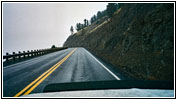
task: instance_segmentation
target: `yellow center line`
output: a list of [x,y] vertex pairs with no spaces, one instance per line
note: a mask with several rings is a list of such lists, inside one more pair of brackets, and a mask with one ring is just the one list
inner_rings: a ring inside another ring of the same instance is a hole
[[69,56],[75,51],[71,52],[71,54],[70,54],[63,60],[62,61],[62,62],[53,69],[46,75],[40,80],[32,87],[25,93],[23,94],[26,95],[28,94],[37,87],[40,83],[44,81],[44,79],[48,77],[52,72],[60,66],[63,62],[69,58]]
[[[77,48],[72,51],[60,61],[48,70],[45,72],[35,80],[32,82],[22,90],[13,97],[18,97],[19,96],[23,93],[28,89],[30,89],[23,95],[27,95],[28,94],[33,90],[46,78],[56,69],[66,60],[75,52]],[[35,84],[31,89],[30,87],[34,84]]]
[[42,75],[32,82],[21,91],[14,96],[14,97],[18,97],[19,96],[30,87],[40,79],[45,75],[57,65],[59,63],[56,64],[44,73]]

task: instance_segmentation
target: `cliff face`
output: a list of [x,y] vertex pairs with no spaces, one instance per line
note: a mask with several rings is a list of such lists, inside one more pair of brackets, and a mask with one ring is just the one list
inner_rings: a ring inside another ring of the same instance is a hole
[[174,4],[124,4],[115,14],[111,20],[107,19],[102,19],[88,27],[73,35],[68,38],[64,45],[70,47],[84,47],[88,49],[103,59],[109,62],[120,70],[135,78],[139,79],[160,80],[173,80],[174,72]]

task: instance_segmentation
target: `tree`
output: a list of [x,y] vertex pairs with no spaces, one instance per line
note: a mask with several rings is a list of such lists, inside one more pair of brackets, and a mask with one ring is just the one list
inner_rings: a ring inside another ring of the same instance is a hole
[[84,19],[84,27],[88,26],[87,25],[87,19]]
[[81,23],[77,23],[76,25],[76,29],[77,31],[81,30]]
[[96,15],[93,16],[94,21],[94,23],[97,19]]
[[85,25],[83,24],[81,24],[81,29],[83,29]]
[[108,3],[107,8],[107,14],[109,17],[113,17],[114,12],[118,9],[115,8],[117,8],[117,4],[115,3]]
[[56,48],[55,44],[54,46],[53,44],[51,48],[52,49]]
[[100,19],[102,16],[102,14],[99,10],[97,13],[97,19]]
[[107,14],[107,10],[103,10],[105,11],[102,11],[102,17],[106,16]]
[[89,26],[89,21],[87,19],[86,23],[86,26]]
[[124,4],[125,3],[119,3],[118,5],[118,9],[122,7]]
[[72,35],[74,32],[73,26],[71,26],[70,30]]
[[94,21],[93,17],[91,17],[90,23],[92,24]]
[[97,19],[96,15],[95,15],[91,17],[91,24],[95,22]]

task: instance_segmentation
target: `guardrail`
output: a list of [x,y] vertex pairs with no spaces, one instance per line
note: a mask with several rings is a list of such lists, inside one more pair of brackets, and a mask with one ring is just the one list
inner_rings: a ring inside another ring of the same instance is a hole
[[33,50],[29,51],[29,49],[26,53],[25,51],[21,52],[20,51],[17,53],[13,52],[12,54],[6,53],[7,54],[3,56],[3,59],[7,59],[6,60],[7,63],[10,59],[11,60],[15,61],[17,59],[21,59],[31,57],[42,55],[57,51],[65,49],[67,49],[67,47],[56,47],[58,48],[47,49]]

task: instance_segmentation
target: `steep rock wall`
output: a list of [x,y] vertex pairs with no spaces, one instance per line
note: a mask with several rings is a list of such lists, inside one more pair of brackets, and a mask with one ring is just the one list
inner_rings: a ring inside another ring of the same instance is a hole
[[[100,57],[109,62],[120,70],[135,78],[139,79],[158,80],[173,80],[174,72],[174,4],[140,4],[130,4],[124,4],[121,8],[118,14],[115,14],[111,20],[107,20],[107,23],[103,25],[95,30],[90,32],[83,30],[78,35],[77,33],[69,37],[65,42],[64,46],[73,47],[84,47],[88,49]],[[92,25],[87,28],[89,29]]]

